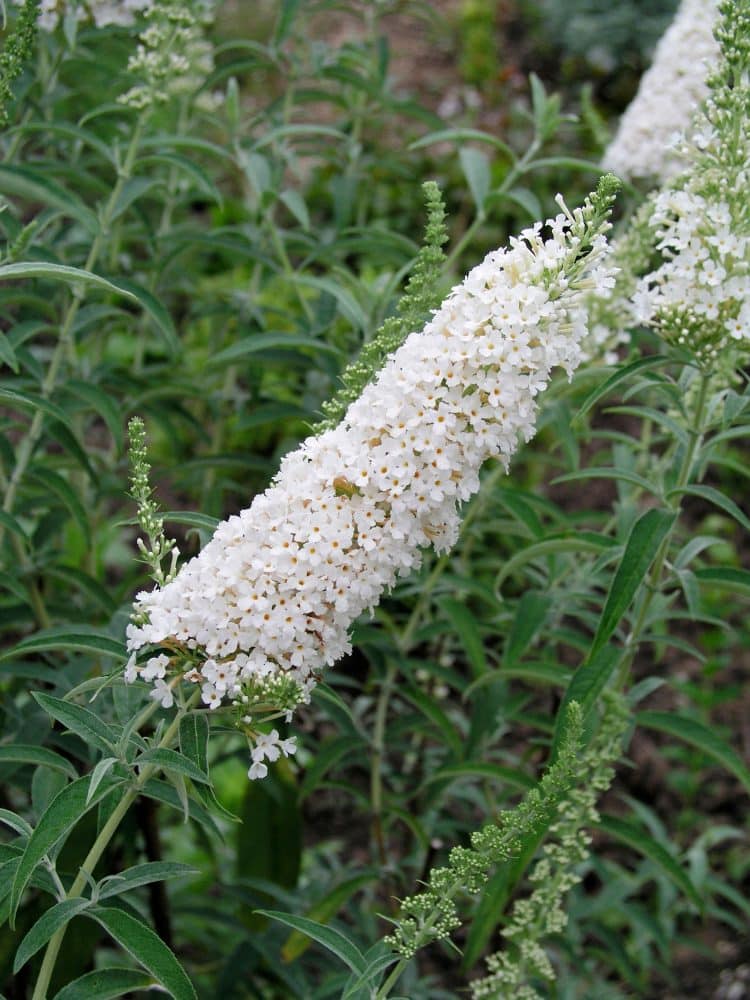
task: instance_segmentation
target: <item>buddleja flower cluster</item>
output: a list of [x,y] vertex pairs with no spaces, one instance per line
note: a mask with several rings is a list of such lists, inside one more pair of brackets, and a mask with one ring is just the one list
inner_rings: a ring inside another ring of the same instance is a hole
[[613,765],[619,758],[630,716],[624,698],[613,692],[605,692],[603,717],[597,733],[578,761],[574,787],[560,799],[556,819],[549,829],[549,837],[530,877],[534,889],[529,897],[516,901],[510,920],[501,933],[510,943],[508,948],[487,958],[488,976],[470,983],[473,1000],[543,1000],[544,995],[531,984],[536,981],[555,982],[554,969],[541,943],[546,938],[563,930],[568,922],[563,906],[566,895],[581,879],[581,864],[588,858],[591,838],[587,831],[599,821],[596,805],[598,799],[609,787],[614,776]]
[[138,47],[128,62],[128,72],[139,81],[119,98],[120,102],[141,111],[180,96],[193,94],[213,70],[213,48],[204,35],[204,26],[212,20],[212,0],[154,0],[146,13],[148,24],[140,34]]
[[348,410],[340,426],[310,438],[284,459],[274,483],[245,510],[220,525],[208,545],[163,588],[137,596],[136,620],[128,629],[129,650],[151,649],[144,667],[132,661],[129,675],[163,681],[180,676],[201,686],[203,701],[213,709],[228,701],[236,707],[238,722],[252,739],[258,719],[285,714],[308,699],[324,668],[351,650],[347,629],[363,611],[374,608],[384,591],[420,565],[422,548],[450,549],[458,536],[459,506],[479,489],[479,468],[491,456],[507,464],[520,439],[533,435],[537,400],[557,366],[571,373],[581,359],[580,343],[587,333],[584,295],[589,288],[604,290],[615,280],[606,259],[608,214],[619,182],[609,175],[583,207],[571,213],[561,200],[562,213],[523,232],[508,249],[491,252],[450,295],[423,331],[412,333]]
[[622,117],[618,131],[603,158],[603,167],[624,178],[646,178],[661,182],[679,171],[684,162],[676,149],[669,149],[669,139],[684,132],[689,127],[698,106],[708,93],[707,76],[718,55],[718,47],[712,33],[717,7],[716,0],[683,0],[675,19],[658,44],[651,67],[642,77],[638,92]]
[[[53,31],[64,16],[71,13],[79,20],[92,19],[97,27],[103,27],[111,25],[127,27],[135,23],[136,16],[152,8],[154,0],[80,0],[76,3],[69,0],[40,0],[39,24],[44,30]],[[17,4],[21,4],[24,0],[13,0]]]
[[667,341],[689,349],[706,370],[733,369],[750,341],[750,207],[747,195],[750,172],[750,137],[747,126],[750,110],[750,0],[725,0],[720,5],[721,16],[716,33],[721,49],[721,61],[709,80],[710,95],[692,136],[682,144],[683,156],[691,162],[689,168],[652,198],[650,223],[656,234],[656,245],[660,255],[658,266],[641,279],[633,297],[635,320],[654,327]]

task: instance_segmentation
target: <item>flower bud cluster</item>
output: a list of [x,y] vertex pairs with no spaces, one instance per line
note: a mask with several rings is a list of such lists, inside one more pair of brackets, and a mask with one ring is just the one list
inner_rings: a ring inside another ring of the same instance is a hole
[[599,822],[596,802],[609,787],[614,776],[613,765],[621,755],[623,739],[629,723],[629,712],[624,699],[619,693],[606,692],[604,696],[604,714],[596,735],[579,760],[574,787],[560,800],[555,821],[549,828],[549,839],[529,878],[534,888],[530,896],[515,902],[510,920],[501,933],[511,944],[509,949],[495,953],[487,959],[488,975],[470,983],[473,1000],[520,1000],[542,1000],[543,995],[530,984],[542,981],[551,984],[556,979],[553,965],[541,944],[542,940],[565,929],[567,917],[562,905],[569,890],[582,880],[581,863],[588,858],[591,838],[586,830]]
[[622,117],[617,134],[606,151],[602,161],[605,168],[626,179],[642,178],[660,182],[672,176],[680,170],[683,163],[678,151],[670,148],[670,142],[689,127],[698,106],[708,93],[707,76],[718,55],[718,46],[712,33],[717,7],[716,0],[683,0],[676,17],[658,44],[651,67],[642,77],[638,92]]
[[204,702],[212,707],[239,700],[247,683],[288,676],[296,683],[299,700],[306,701],[324,669],[350,650],[348,628],[363,611],[373,609],[386,589],[419,566],[424,547],[447,551],[458,538],[459,506],[479,489],[479,470],[485,460],[496,456],[507,466],[520,438],[529,439],[534,431],[537,398],[558,366],[570,373],[579,362],[586,329],[585,291],[610,287],[615,277],[607,264],[607,215],[618,183],[611,177],[602,180],[598,193],[572,214],[565,206],[557,217],[527,230],[505,250],[494,251],[456,287],[424,330],[410,335],[335,428],[310,438],[284,458],[275,481],[248,509],[220,524],[212,540],[164,588],[138,595],[135,620],[128,628],[129,650],[176,644],[204,661],[186,677],[201,685]]
[[462,924],[457,901],[462,895],[479,893],[489,880],[497,865],[505,863],[522,851],[524,842],[552,819],[577,779],[580,763],[583,717],[579,704],[573,700],[566,710],[565,723],[557,757],[539,781],[514,809],[501,813],[497,823],[490,823],[471,834],[471,847],[454,847],[450,852],[447,866],[433,868],[420,892],[403,900],[394,930],[385,940],[404,958],[411,958],[417,950],[433,941],[445,939]]
[[120,102],[139,110],[167,102],[175,97],[193,94],[213,70],[213,50],[203,31],[204,25],[212,19],[211,4],[205,0],[154,0],[146,15],[148,23],[140,35],[137,49],[128,62],[128,71],[138,82],[119,98]]

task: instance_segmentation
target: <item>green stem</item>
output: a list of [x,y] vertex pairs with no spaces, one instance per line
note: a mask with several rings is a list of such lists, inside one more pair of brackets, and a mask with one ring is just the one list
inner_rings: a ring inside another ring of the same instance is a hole
[[392,661],[387,668],[385,677],[381,686],[376,707],[372,746],[371,771],[371,801],[373,834],[378,853],[379,862],[384,868],[387,864],[387,858],[383,825],[383,796],[382,767],[385,745],[385,734],[389,702],[398,671],[398,664]]
[[[624,656],[618,668],[615,685],[616,689],[622,690],[627,680],[650,608],[655,594],[660,591],[661,580],[677,518],[674,525],[663,540],[656,554],[636,617],[635,621],[625,642]],[[688,485],[695,457],[703,438],[705,413],[710,376],[702,374],[693,424],[689,431],[689,439],[673,489],[678,491]],[[680,495],[677,491],[672,507],[677,514],[680,510]]]
[[[82,864],[76,878],[65,896],[68,900],[80,897],[91,879],[94,870],[102,855],[126,814],[149,779],[162,768],[156,764],[147,764],[141,770],[133,785],[128,789],[103,826]],[[57,958],[67,927],[65,925],[53,935],[48,944],[32,996],[32,1000],[45,1000]],[[178,732],[181,719],[192,707],[199,696],[199,692],[195,692],[181,711],[177,714],[165,731],[158,745],[159,749],[170,747]],[[148,706],[148,716],[144,710],[142,718],[147,718],[153,711],[152,706]]]

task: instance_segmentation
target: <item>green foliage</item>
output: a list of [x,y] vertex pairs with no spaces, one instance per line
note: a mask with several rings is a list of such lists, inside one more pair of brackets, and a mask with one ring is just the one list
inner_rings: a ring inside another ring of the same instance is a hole
[[[465,72],[494,78],[497,65],[534,69],[529,86],[510,72],[501,105],[488,87],[482,108],[441,118],[434,108],[459,80],[456,51],[430,65],[430,83],[404,72],[408,22],[440,47],[451,44],[451,27],[420,3],[345,4],[350,34],[339,3],[270,3],[217,5],[217,21],[204,23],[200,5],[161,3],[158,16],[183,29],[136,58],[139,37],[155,17],[126,28],[70,21],[32,41],[31,2],[13,13],[0,66],[8,125],[0,139],[1,246],[0,585],[0,990],[15,1000],[110,998],[159,988],[179,997],[386,997],[437,1000],[458,995],[503,937],[514,974],[533,967],[516,944],[522,923],[553,965],[560,997],[665,994],[684,957],[702,962],[699,937],[740,940],[748,917],[745,793],[749,781],[737,735],[747,690],[740,652],[747,647],[746,493],[750,392],[734,373],[700,373],[685,351],[642,330],[592,356],[570,383],[558,382],[539,399],[538,438],[519,451],[511,474],[488,466],[456,547],[402,581],[353,635],[355,653],[330,669],[299,721],[299,754],[253,785],[235,718],[174,693],[169,709],[140,682],[124,683],[125,633],[135,593],[170,577],[177,552],[194,555],[221,520],[248,504],[322,411],[334,423],[407,334],[422,327],[448,287],[488,250],[555,209],[557,190],[573,205],[593,186],[600,147],[571,101],[555,92],[545,37],[564,47],[565,77],[620,63],[627,48],[644,61],[667,8],[631,3],[594,11],[557,2],[520,43],[464,32]],[[622,328],[620,304],[655,261],[649,200],[618,233],[616,294],[591,306],[602,327]],[[621,738],[600,722],[615,688],[625,692],[634,726],[627,763],[617,768],[591,847],[594,801],[577,790],[615,766]],[[599,86],[582,113],[606,116],[636,82],[633,68]],[[190,70],[169,79],[145,57],[179,52]],[[438,940],[461,923],[462,963]],[[427,176],[428,225],[420,251],[420,182]],[[247,685],[254,709],[270,695],[262,684]],[[465,7],[486,24],[492,4]],[[400,955],[382,941],[391,920]],[[146,536],[147,566],[139,558],[138,527]],[[128,426],[133,474],[128,497]]]

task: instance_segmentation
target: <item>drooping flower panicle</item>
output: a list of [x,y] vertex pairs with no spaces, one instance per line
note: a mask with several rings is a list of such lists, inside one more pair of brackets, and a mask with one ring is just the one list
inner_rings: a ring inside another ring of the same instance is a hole
[[[614,277],[606,262],[608,215],[618,181],[608,176],[584,207],[571,213],[560,199],[563,211],[555,218],[527,230],[506,249],[494,251],[455,288],[423,331],[412,333],[349,409],[340,425],[308,440],[284,458],[274,483],[248,509],[222,523],[207,546],[162,589],[138,595],[135,621],[128,629],[128,647],[135,652],[147,647],[170,658],[170,672],[201,685],[205,704],[234,703],[249,736],[257,718],[278,717],[308,699],[323,670],[350,650],[348,628],[365,609],[374,609],[384,591],[420,564],[422,548],[450,549],[456,539],[460,522],[458,505],[478,491],[480,467],[493,456],[507,465],[521,437],[529,440],[534,430],[537,400],[557,366],[570,373],[579,362],[586,329],[585,292],[610,286]],[[148,673],[156,656],[152,654],[142,671]]]
[[684,164],[679,152],[672,147],[673,141],[689,127],[698,106],[708,93],[707,76],[718,55],[718,46],[712,32],[716,17],[717,0],[683,0],[675,18],[657,46],[651,66],[642,77],[636,96],[623,114],[617,133],[605,153],[602,161],[604,168],[626,179],[648,179],[655,182],[663,181],[678,172]]

